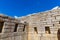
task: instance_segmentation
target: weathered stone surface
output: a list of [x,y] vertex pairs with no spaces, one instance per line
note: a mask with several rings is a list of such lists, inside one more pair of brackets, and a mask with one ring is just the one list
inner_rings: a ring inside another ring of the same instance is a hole
[[[19,19],[20,21],[24,21],[28,23],[29,24],[27,29],[28,29],[27,33],[28,31],[28,40],[60,40],[59,38],[60,38],[58,35],[60,35],[60,33],[57,31],[60,30],[60,22],[59,24],[60,18],[60,9],[58,7],[57,9],[51,10],[44,12],[33,14],[25,17],[25,16]],[[50,35],[49,33],[46,33],[46,31],[45,27],[49,27],[50,31]],[[39,32],[35,34],[34,27],[37,27],[37,32]]]
[[[22,18],[17,18],[17,19],[9,17],[10,16],[0,15],[0,22],[4,22],[2,30],[2,32],[0,32],[0,40],[60,40],[60,8],[58,8],[56,9],[43,12],[41,12],[27,16],[21,17]],[[19,24],[17,25],[14,24]],[[1,30],[1,29],[0,28],[0,30]],[[15,31],[14,32],[14,30],[15,30]]]

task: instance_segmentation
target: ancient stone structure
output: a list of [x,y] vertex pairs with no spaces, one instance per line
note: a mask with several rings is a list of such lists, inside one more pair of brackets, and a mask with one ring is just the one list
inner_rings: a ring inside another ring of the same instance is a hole
[[56,7],[52,9],[44,12],[41,12],[29,15],[23,17],[17,18],[13,18],[8,16],[2,15],[0,15],[0,40],[60,40],[60,7]]
[[[27,30],[28,30],[27,33],[28,33],[27,36],[27,40],[60,40],[60,7],[56,7],[52,9],[44,12],[35,13],[30,15],[25,16],[20,18],[20,21],[23,21],[28,23]],[[25,31],[26,31],[26,30],[25,29]],[[26,37],[25,36],[25,38],[26,38]]]
[[21,23],[20,20],[18,20],[14,18],[8,16],[2,15],[0,15],[0,40],[25,40],[23,39],[24,35],[23,29],[25,25],[25,23]]

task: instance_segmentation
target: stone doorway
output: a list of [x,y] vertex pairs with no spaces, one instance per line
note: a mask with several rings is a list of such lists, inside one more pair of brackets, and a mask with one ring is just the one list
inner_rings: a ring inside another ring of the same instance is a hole
[[57,34],[57,36],[58,40],[60,40],[60,29],[58,29]]

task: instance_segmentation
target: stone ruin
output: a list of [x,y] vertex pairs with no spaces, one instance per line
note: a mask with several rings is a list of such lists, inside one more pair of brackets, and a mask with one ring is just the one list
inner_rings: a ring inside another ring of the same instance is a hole
[[25,28],[25,23],[21,23],[20,20],[18,20],[14,18],[8,16],[2,15],[0,15],[0,40],[24,40],[22,39],[24,34],[23,31],[24,26]]
[[0,40],[60,40],[60,7],[56,7],[51,10],[46,11],[44,12],[40,12],[29,15],[18,18],[13,18],[8,16],[2,15],[0,15]]
[[[19,19],[20,21],[24,21],[28,23],[27,27],[28,31],[26,32],[28,32],[27,36],[28,36],[27,40],[60,40],[60,6],[59,8],[58,6],[50,10],[42,12],[35,13],[30,15],[24,16]],[[26,30],[25,29],[25,31],[26,31]]]

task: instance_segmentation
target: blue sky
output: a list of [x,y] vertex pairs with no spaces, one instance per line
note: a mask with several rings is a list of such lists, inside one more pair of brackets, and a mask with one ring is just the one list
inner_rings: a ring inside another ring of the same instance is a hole
[[49,10],[56,6],[60,6],[60,0],[0,0],[0,13],[2,13],[13,17],[14,16],[23,16],[34,13],[44,11]]

